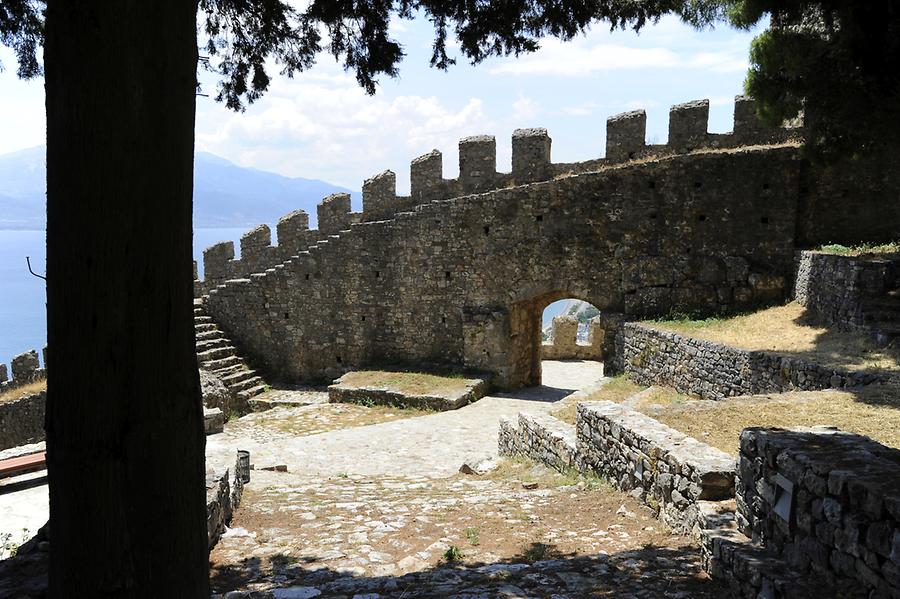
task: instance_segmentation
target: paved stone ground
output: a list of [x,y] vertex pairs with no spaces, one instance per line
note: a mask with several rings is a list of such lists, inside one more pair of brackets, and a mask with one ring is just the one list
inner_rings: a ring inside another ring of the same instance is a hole
[[[545,361],[543,386],[515,392],[491,395],[458,410],[428,414],[370,426],[349,428],[318,435],[297,436],[277,430],[274,426],[249,427],[246,417],[226,426],[225,432],[208,438],[207,454],[227,464],[236,447],[251,451],[251,461],[257,467],[285,464],[290,471],[320,476],[332,476],[341,473],[372,475],[399,474],[425,476],[451,476],[466,459],[496,453],[499,416],[514,416],[520,411],[549,411],[553,402],[602,378],[602,364],[585,361]],[[305,407],[284,409],[284,418],[290,418],[305,411],[309,414],[316,413]]]
[[[315,407],[286,410],[283,415],[298,422],[278,430],[277,419],[245,418],[227,425],[225,433],[209,438],[212,453],[248,449],[257,467],[285,463],[289,472],[254,472],[234,521],[211,555],[213,588],[217,593],[235,592],[228,597],[267,596],[278,598],[341,597],[360,599],[430,597],[541,597],[561,599],[583,597],[720,597],[725,592],[700,572],[698,549],[686,538],[674,536],[639,503],[599,481],[561,475],[526,462],[504,462],[496,472],[483,477],[469,477],[456,473],[464,460],[496,453],[498,420],[501,415],[515,416],[519,411],[548,412],[559,399],[602,378],[602,366],[588,362],[544,362],[544,386],[513,393],[489,396],[459,410],[402,418],[368,426],[348,424],[351,428],[298,436],[284,429],[311,430],[301,423],[314,415]],[[339,420],[330,415],[329,429]]]
[[[30,538],[47,522],[49,510],[49,496],[46,470],[39,471],[8,478],[0,479],[0,560],[8,557],[11,550]],[[15,457],[44,449],[44,443],[31,445],[0,451],[0,459]]]

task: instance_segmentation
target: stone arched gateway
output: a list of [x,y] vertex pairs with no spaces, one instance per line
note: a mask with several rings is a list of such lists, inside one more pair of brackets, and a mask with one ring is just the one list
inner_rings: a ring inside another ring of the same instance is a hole
[[707,104],[693,103],[672,109],[668,146],[645,146],[642,111],[609,119],[606,159],[574,164],[552,164],[549,138],[543,129],[518,130],[514,135],[512,173],[497,173],[493,137],[468,138],[460,142],[460,177],[455,180],[442,180],[441,154],[432,152],[411,163],[412,196],[397,198],[390,170],[364,183],[362,214],[351,213],[347,195],[327,197],[319,209],[319,231],[307,231],[305,213],[291,213],[278,224],[278,246],[272,246],[268,227],[257,228],[242,239],[242,260],[234,260],[231,242],[210,248],[205,254],[206,281],[197,283],[201,294],[208,293],[207,310],[272,377],[292,381],[330,378],[349,368],[390,363],[449,365],[491,372],[500,387],[515,387],[539,381],[539,310],[555,299],[578,296],[605,311],[638,317],[677,311],[717,312],[744,309],[753,304],[780,299],[792,265],[802,164],[789,130],[763,130],[754,119],[750,101],[738,99],[734,134],[716,135],[706,133]]

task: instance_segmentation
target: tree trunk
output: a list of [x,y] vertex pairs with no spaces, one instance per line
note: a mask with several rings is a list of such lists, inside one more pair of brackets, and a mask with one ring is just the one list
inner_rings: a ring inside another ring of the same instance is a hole
[[191,214],[196,66],[196,1],[47,0],[45,52],[47,125],[47,208],[48,344],[52,353],[46,421],[49,471],[51,544],[50,589],[53,597],[209,597],[205,513],[204,438],[192,315]]

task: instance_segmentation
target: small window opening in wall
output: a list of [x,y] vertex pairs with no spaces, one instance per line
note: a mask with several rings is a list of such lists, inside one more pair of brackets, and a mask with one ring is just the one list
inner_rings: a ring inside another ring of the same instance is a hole
[[306,274],[305,275],[305,280],[309,280],[310,278],[310,274],[308,273]]
[[340,364],[341,362],[342,364],[342,358],[339,354],[337,357],[336,355],[336,362]]
[[761,223],[766,225],[769,224],[769,217],[767,216],[762,216],[760,220]]
[[537,222],[542,222],[543,220],[543,215],[537,215],[535,218]]
[[704,214],[699,214],[697,218],[698,221],[700,222],[704,222],[707,220],[707,216]]
[[450,271],[445,271],[445,279],[449,280],[453,277],[452,276]]
[[693,248],[687,247],[685,249],[685,254],[690,254]]
[[801,194],[805,194],[809,193],[809,188],[805,186],[804,186],[800,188],[800,192]]
[[289,319],[289,314],[290,313],[286,312],[284,313],[284,317],[286,320]]
[[636,154],[634,153],[636,152],[632,151],[628,153],[628,158],[629,160],[634,159]]
[[441,323],[446,323],[446,317],[442,316],[441,319]]
[[656,188],[656,184],[655,180],[650,180],[648,183],[648,188],[650,189],[654,189]]
[[694,188],[696,188],[698,189],[702,187],[703,183],[700,181],[695,181],[694,184]]
[[365,322],[366,320],[366,316],[364,315],[361,316],[361,321]]
[[375,278],[380,278],[380,271],[375,270],[374,273]]
[[490,226],[487,226],[487,225],[483,227],[484,233],[485,235],[489,235],[490,233]]
[[653,212],[652,211],[649,215],[649,218],[652,219],[656,219],[657,217],[657,213]]
[[770,185],[769,183],[765,183],[762,185],[762,189],[764,190],[768,190],[770,189]]

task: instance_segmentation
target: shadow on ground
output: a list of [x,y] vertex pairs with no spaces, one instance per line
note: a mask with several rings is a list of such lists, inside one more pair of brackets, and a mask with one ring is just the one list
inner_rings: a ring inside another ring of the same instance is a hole
[[[244,597],[259,599],[275,597],[311,597],[330,598],[360,596],[398,599],[427,598],[448,598],[533,597],[563,599],[599,597],[694,598],[717,598],[728,596],[727,589],[709,578],[700,568],[699,552],[696,546],[686,545],[673,549],[648,545],[638,550],[588,556],[560,553],[553,544],[533,543],[518,555],[489,563],[460,561],[451,563],[445,561],[429,569],[400,575],[368,576],[331,569],[313,556],[279,554],[265,560],[255,557],[246,558],[240,563],[211,569],[211,582],[214,593],[245,591]],[[282,589],[275,594],[257,589]]]

